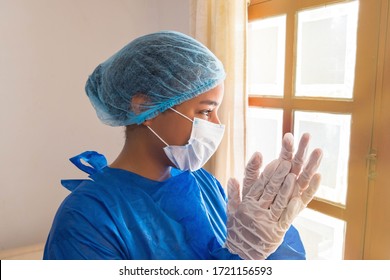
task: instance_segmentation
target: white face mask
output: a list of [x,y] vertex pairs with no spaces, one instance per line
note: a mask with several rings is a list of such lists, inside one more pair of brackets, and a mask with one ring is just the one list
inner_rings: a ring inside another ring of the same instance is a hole
[[221,124],[217,124],[201,119],[195,117],[193,121],[183,114],[171,108],[169,108],[173,111],[192,122],[193,124],[190,138],[188,142],[185,146],[171,146],[164,141],[161,137],[148,126],[147,127],[167,146],[163,149],[167,156],[177,168],[184,171],[186,170],[195,171],[201,168],[210,158],[214,154],[222,139],[225,126]]

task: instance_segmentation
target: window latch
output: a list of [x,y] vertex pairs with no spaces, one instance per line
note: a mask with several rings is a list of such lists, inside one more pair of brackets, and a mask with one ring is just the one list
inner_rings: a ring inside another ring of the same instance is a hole
[[376,177],[376,167],[377,155],[377,151],[373,149],[367,156],[368,174],[368,179],[370,180],[374,180]]

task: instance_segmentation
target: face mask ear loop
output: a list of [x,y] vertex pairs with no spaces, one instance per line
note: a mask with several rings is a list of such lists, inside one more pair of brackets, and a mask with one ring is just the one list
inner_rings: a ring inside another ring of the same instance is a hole
[[168,143],[166,142],[152,129],[148,126],[146,127],[158,138],[168,147],[170,145],[166,144]]
[[188,117],[180,112],[172,108],[168,108],[171,110],[175,112],[185,118],[193,123],[193,120],[192,120]]

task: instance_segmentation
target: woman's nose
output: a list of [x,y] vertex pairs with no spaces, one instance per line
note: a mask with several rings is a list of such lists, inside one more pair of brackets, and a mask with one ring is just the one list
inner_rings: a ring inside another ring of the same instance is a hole
[[219,115],[215,115],[211,120],[211,122],[215,123],[216,124],[221,124],[220,120],[218,116]]

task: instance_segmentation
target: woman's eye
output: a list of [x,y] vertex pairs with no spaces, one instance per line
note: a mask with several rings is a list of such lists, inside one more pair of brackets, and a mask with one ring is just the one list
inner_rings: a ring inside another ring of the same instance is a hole
[[200,111],[201,114],[205,116],[210,117],[210,115],[212,112],[212,110],[204,110]]

